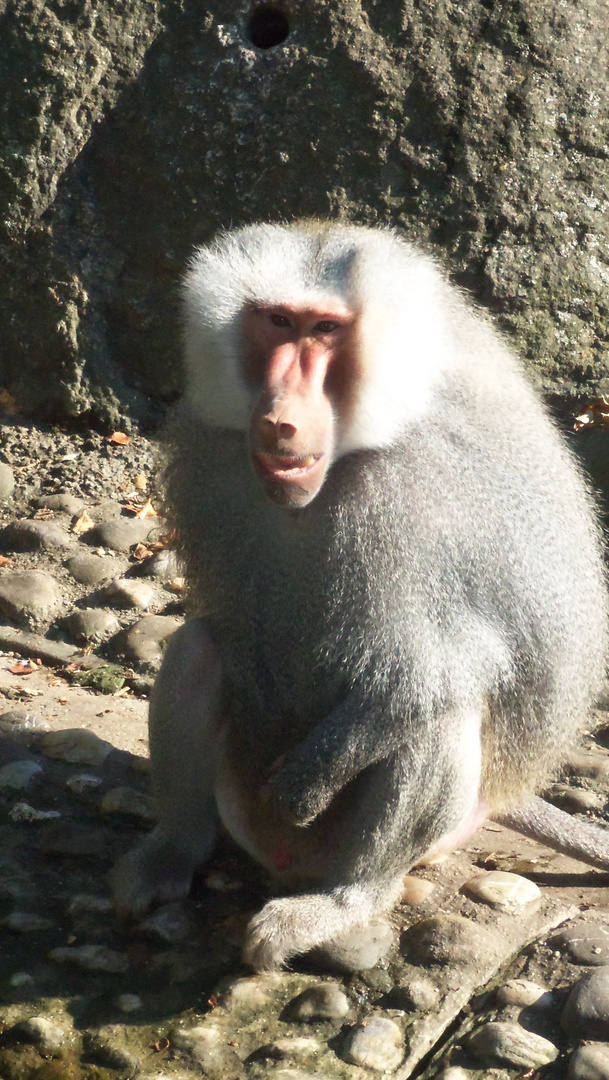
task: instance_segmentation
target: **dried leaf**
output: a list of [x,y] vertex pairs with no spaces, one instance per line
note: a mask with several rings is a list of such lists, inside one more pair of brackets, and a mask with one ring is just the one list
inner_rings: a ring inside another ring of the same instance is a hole
[[157,516],[151,501],[149,499],[143,506],[133,502],[126,503],[126,509],[134,513],[137,518],[144,519],[151,516]]
[[28,675],[32,673],[36,668],[35,664],[21,663],[22,664],[17,664],[9,668],[8,670],[11,674],[18,675]]
[[153,549],[150,546],[140,542],[133,548],[132,554],[135,559],[140,562],[149,557],[154,553]]
[[14,560],[6,556],[0,555],[0,567],[9,566],[14,565]]
[[177,594],[184,594],[187,590],[187,585],[186,578],[182,577],[175,578],[169,583],[168,588],[173,592]]
[[41,508],[34,512],[33,518],[36,520],[45,520],[53,518],[54,514],[53,510],[49,508]]
[[169,1038],[162,1038],[152,1045],[153,1050],[158,1053],[167,1050],[171,1044]]
[[72,525],[71,530],[75,535],[80,535],[89,530],[94,524],[93,520],[88,513],[87,510],[83,510],[82,514],[74,520]]
[[147,477],[143,474],[138,474],[134,480],[134,485],[137,490],[143,491],[147,491]]
[[122,445],[126,445],[130,442],[130,438],[125,432],[115,431],[108,437],[108,441],[112,443]]
[[586,426],[596,426],[609,425],[609,400],[605,397],[601,397],[589,403],[585,408],[584,412],[576,417],[574,423],[574,430],[577,431]]

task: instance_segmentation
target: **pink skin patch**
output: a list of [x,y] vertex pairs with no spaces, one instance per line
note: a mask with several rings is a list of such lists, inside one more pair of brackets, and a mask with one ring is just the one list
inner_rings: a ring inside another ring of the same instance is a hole
[[480,800],[471,811],[467,814],[456,828],[446,834],[425,853],[425,858],[441,854],[449,854],[458,848],[474,834],[488,818],[490,807]]
[[288,849],[286,844],[280,844],[276,852],[274,860],[274,869],[278,872],[285,872],[292,868],[292,857]]

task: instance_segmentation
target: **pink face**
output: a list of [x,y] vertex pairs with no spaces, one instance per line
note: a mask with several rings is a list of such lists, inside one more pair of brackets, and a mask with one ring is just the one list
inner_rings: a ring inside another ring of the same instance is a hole
[[339,300],[320,307],[300,308],[288,306],[254,307],[247,310],[242,321],[244,380],[259,391],[250,426],[250,444],[253,463],[269,497],[276,503],[293,507],[305,507],[320,490],[333,456],[335,413],[344,415],[356,378],[354,316]]

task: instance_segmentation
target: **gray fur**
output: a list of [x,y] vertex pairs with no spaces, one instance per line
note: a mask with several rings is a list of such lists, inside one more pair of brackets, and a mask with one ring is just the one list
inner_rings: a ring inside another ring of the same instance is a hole
[[[337,290],[336,247],[341,249],[342,296],[360,303],[366,275],[366,245],[385,250],[391,282],[387,319],[421,267],[433,285],[425,314],[436,329],[428,384],[414,413],[409,410],[389,441],[358,419],[338,436],[336,455],[322,489],[308,506],[294,510],[268,502],[250,465],[247,430],[234,415],[223,425],[221,404],[213,418],[201,411],[199,391],[189,394],[171,422],[168,494],[199,615],[164,665],[151,715],[152,761],[159,796],[160,824],[139,853],[115,873],[120,907],[139,911],[155,898],[183,890],[190,873],[176,872],[177,888],[158,882],[159,850],[171,835],[192,869],[214,842],[213,777],[198,779],[193,742],[199,740],[207,765],[226,718],[256,768],[260,783],[292,823],[329,822],[341,845],[317,892],[270,902],[251,926],[245,955],[256,968],[271,967],[346,930],[395,902],[402,873],[468,816],[478,797],[496,814],[544,784],[572,743],[605,679],[607,612],[600,543],[593,506],[571,456],[501,339],[444,281],[429,261],[389,233],[354,228],[265,227],[265,258],[272,230],[280,255],[273,277],[282,278],[281,253],[298,250],[305,265],[315,236],[315,293],[324,277],[324,241],[334,262],[325,275]],[[209,360],[193,354],[193,319],[206,320],[205,348],[225,349],[235,340],[234,312],[250,299],[241,276],[224,308],[226,328],[208,331],[214,315],[197,275],[211,253],[201,253],[189,280],[190,369]],[[208,675],[188,676],[179,652],[216,649],[222,670],[222,706],[198,716],[197,678],[208,701]],[[409,365],[425,369],[426,350],[410,355],[408,331],[399,331],[389,360],[366,355],[363,366],[389,362],[396,367],[396,397],[405,396]],[[481,721],[482,761],[479,792],[470,736],[472,717]],[[181,806],[176,778],[186,773],[186,788],[200,793]],[[179,764],[156,746],[186,742]],[[246,243],[246,229],[220,241],[218,251]],[[189,830],[171,823],[176,815],[198,823]],[[269,776],[269,769],[281,754],[286,758]],[[412,336],[421,350],[421,329]]]

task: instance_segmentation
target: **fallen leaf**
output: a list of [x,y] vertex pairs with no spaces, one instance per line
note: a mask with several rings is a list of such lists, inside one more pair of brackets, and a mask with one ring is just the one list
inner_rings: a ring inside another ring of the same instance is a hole
[[152,1048],[156,1053],[161,1052],[168,1049],[171,1044],[169,1038],[163,1038],[152,1044]]
[[37,667],[33,664],[16,664],[8,669],[11,674],[18,675],[27,675],[32,673]]
[[109,442],[121,445],[125,445],[130,442],[130,438],[126,433],[118,431],[114,431],[108,438]]
[[168,588],[175,593],[181,594],[187,591],[187,585],[185,577],[177,577],[170,582]]
[[153,548],[150,546],[140,542],[133,548],[132,554],[135,559],[140,562],[154,554]]
[[586,426],[594,426],[609,425],[609,399],[603,396],[591,402],[585,407],[584,412],[576,417],[574,423],[574,430],[577,431]]
[[144,519],[151,516],[157,516],[156,512],[152,504],[151,500],[148,500],[143,506],[136,503],[130,502],[126,503],[125,505],[128,510],[135,514],[136,518]]
[[134,485],[136,489],[142,491],[146,491],[147,487],[147,477],[143,474],[138,474],[134,480]]
[[36,520],[45,520],[53,518],[54,514],[53,510],[49,508],[40,508],[34,513],[33,518]]
[[10,566],[14,565],[14,560],[13,560],[6,556],[0,555],[0,567],[6,566]]
[[94,524],[93,520],[85,509],[80,516],[79,516],[72,522],[71,531],[76,535],[80,535],[89,530]]

